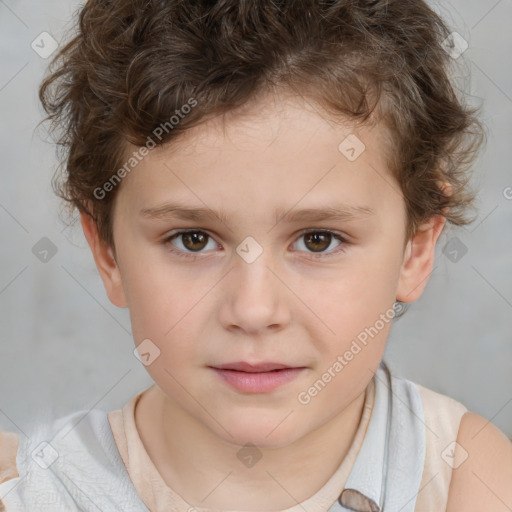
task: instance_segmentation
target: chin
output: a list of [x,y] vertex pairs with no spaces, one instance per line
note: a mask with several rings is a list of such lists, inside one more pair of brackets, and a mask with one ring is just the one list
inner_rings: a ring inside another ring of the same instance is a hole
[[271,449],[281,448],[289,445],[307,433],[299,429],[296,421],[291,419],[292,415],[283,421],[287,414],[280,414],[278,418],[271,417],[265,420],[256,414],[251,414],[245,413],[242,417],[226,419],[225,423],[228,427],[229,434],[215,425],[215,431],[216,435],[221,436],[227,443],[238,446],[243,447],[250,444],[260,448]]

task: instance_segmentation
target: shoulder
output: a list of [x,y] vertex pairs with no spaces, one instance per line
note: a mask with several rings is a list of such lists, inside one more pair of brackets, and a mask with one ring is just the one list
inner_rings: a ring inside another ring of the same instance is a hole
[[61,474],[68,475],[70,469],[77,468],[77,472],[82,471],[80,454],[84,452],[84,443],[92,437],[85,437],[78,434],[84,432],[84,426],[98,416],[95,409],[88,411],[77,411],[55,419],[47,413],[42,414],[26,428],[23,437],[8,431],[0,431],[0,510],[42,512],[57,510],[66,510],[70,512],[79,512],[67,481]]
[[3,501],[4,494],[6,494],[10,489],[14,479],[16,479],[20,476],[18,471],[17,462],[17,457],[19,445],[19,436],[13,432],[3,431],[0,430],[0,510],[5,510],[5,505]]
[[417,383],[414,383],[420,394],[426,414],[431,416],[432,421],[447,425],[449,423],[455,422],[458,429],[461,419],[468,410],[464,404],[447,395],[442,394]]
[[467,411],[465,405],[450,397],[415,383],[423,405],[423,415],[422,419],[425,429],[425,439],[426,443],[423,473],[415,509],[417,511],[446,510],[448,499],[450,481],[452,476],[452,469],[455,461],[450,456],[455,443],[462,418]]
[[19,436],[13,432],[3,431],[0,430],[0,484],[19,476],[16,459],[19,445]]
[[422,487],[428,483],[428,493],[420,493],[418,498],[419,510],[446,510],[446,512],[480,512],[485,509],[495,512],[511,512],[512,506],[512,441],[492,423],[476,413],[469,411],[461,402],[415,383],[420,393],[424,408],[427,443],[425,470]]
[[468,512],[487,510],[495,512],[509,512],[512,506],[512,443],[499,429],[486,419],[473,412],[468,412],[462,417],[455,447],[455,458],[459,460],[460,464],[453,472],[450,485],[447,512],[457,512],[461,510]]

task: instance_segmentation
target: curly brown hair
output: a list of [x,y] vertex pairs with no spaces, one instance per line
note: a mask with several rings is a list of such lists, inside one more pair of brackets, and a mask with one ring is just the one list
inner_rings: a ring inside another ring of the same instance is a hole
[[[274,87],[287,87],[334,114],[357,123],[370,122],[374,114],[384,121],[393,139],[393,151],[389,153],[389,167],[400,184],[407,207],[407,235],[410,239],[420,223],[435,215],[443,215],[451,224],[462,225],[471,222],[466,216],[475,196],[469,188],[469,168],[485,135],[475,110],[464,104],[450,78],[451,58],[445,48],[451,32],[443,20],[422,0],[194,0],[88,0],[78,13],[77,32],[54,57],[38,93],[53,132],[57,130],[63,176],[53,175],[54,191],[72,207],[93,216],[102,239],[113,247],[112,229],[113,202],[119,190],[111,178],[125,176],[129,148],[169,143],[185,130],[219,114],[228,113]],[[171,116],[183,113],[177,122],[169,122]],[[155,136],[155,127],[167,126]],[[193,100],[194,108],[183,108]],[[109,192],[98,195],[98,187]]]

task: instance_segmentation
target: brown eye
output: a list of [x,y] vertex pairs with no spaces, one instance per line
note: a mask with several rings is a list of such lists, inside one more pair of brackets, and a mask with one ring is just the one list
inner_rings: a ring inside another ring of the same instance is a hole
[[[297,247],[300,251],[310,255],[310,257],[326,257],[333,256],[343,251],[347,243],[345,238],[335,232],[328,230],[309,230],[301,233],[295,245],[301,245],[304,247]],[[339,243],[336,245],[332,245],[335,240]]]
[[181,256],[194,256],[194,253],[200,254],[206,251],[209,242],[212,243],[214,249],[218,247],[210,235],[202,231],[197,230],[193,231],[178,231],[164,239],[164,244],[168,246],[171,251]]
[[189,233],[185,233],[181,235],[184,246],[189,250],[194,251],[198,251],[204,248],[209,237],[205,234],[200,232],[191,232]]
[[312,232],[304,235],[305,245],[314,252],[321,252],[326,250],[329,246],[331,242],[332,236],[331,234],[323,232]]

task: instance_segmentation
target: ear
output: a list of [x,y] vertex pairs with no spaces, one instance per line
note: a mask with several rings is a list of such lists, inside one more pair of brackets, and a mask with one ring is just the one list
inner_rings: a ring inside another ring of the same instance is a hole
[[404,259],[400,272],[399,281],[397,291],[397,300],[406,303],[415,301],[421,296],[431,274],[434,262],[436,244],[439,237],[446,222],[446,218],[440,215],[435,215],[428,222],[419,226],[416,232],[407,245],[405,250]]
[[113,249],[109,246],[100,238],[95,221],[91,216],[81,211],[80,215],[83,231],[93,255],[98,270],[102,280],[109,299],[113,304],[121,308],[127,307],[127,303],[122,283],[122,280],[119,268],[113,253]]

